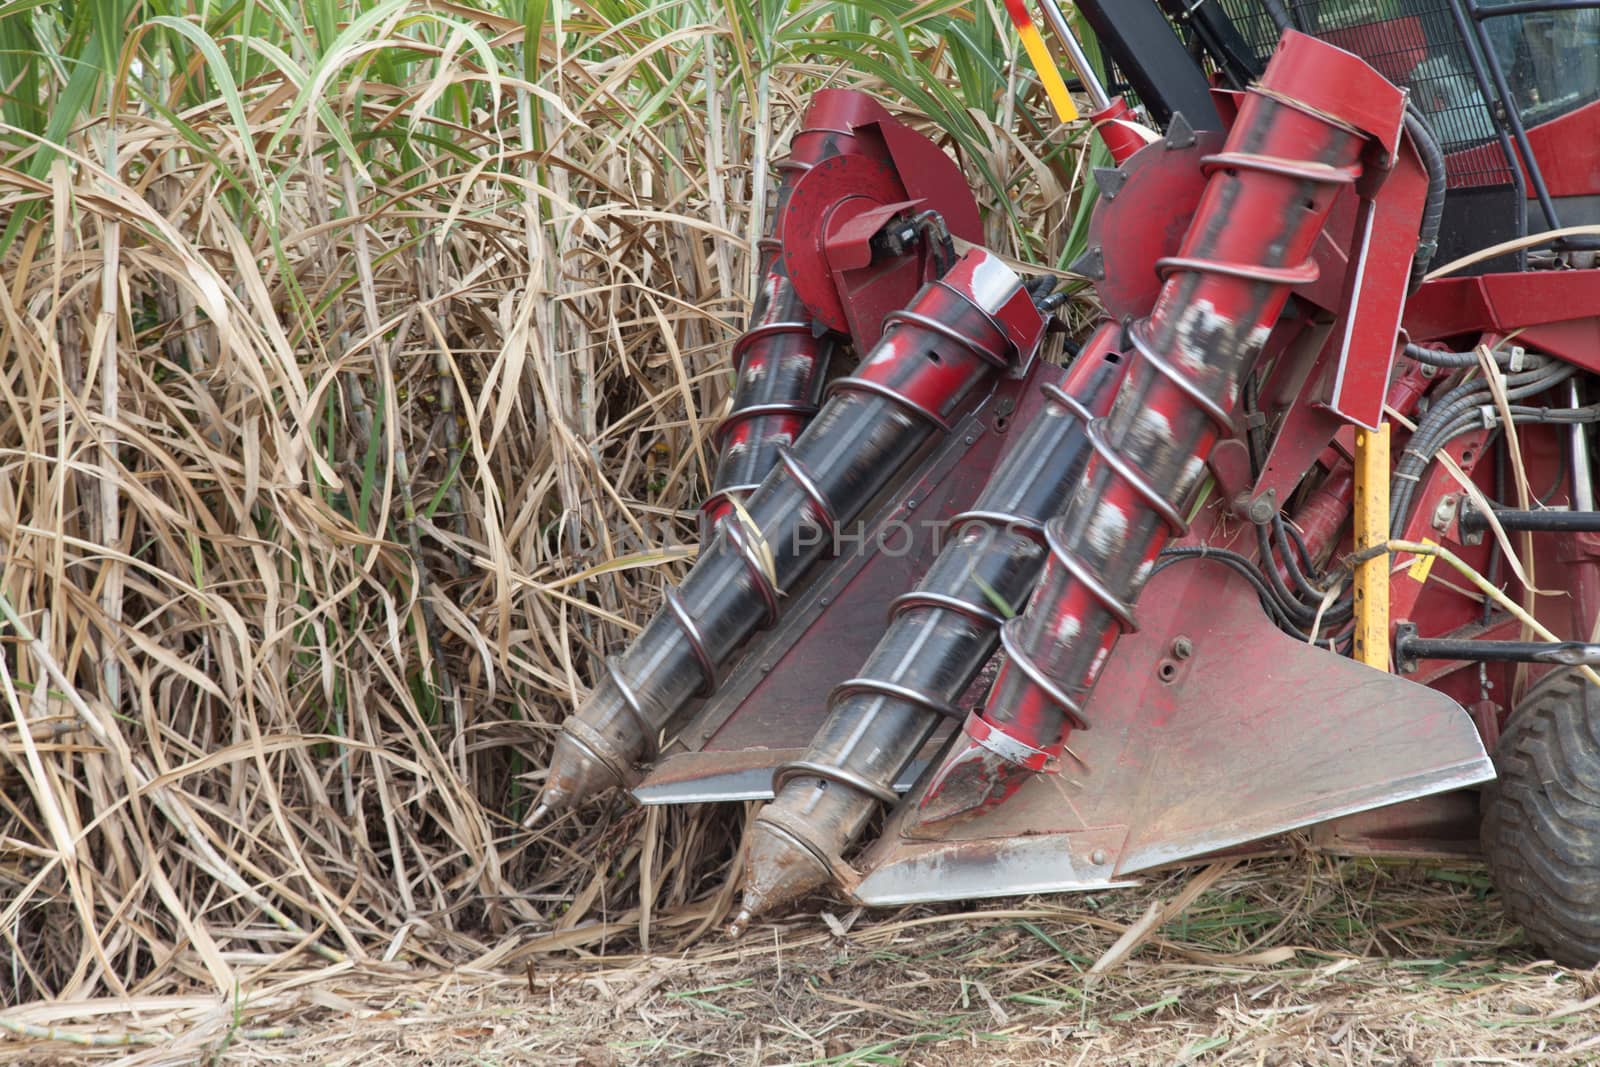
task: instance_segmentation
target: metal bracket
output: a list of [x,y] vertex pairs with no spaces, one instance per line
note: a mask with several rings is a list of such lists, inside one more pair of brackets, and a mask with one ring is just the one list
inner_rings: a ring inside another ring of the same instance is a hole
[[1092,170],[1092,176],[1103,198],[1107,200],[1114,200],[1127,178],[1118,168],[1098,167]]
[[1416,658],[1407,654],[1407,647],[1410,641],[1417,636],[1417,627],[1413,623],[1402,621],[1395,624],[1394,643],[1394,659],[1396,672],[1400,674],[1411,674],[1417,671],[1419,663]]
[[1165,147],[1170,150],[1192,147],[1196,142],[1198,136],[1180,111],[1174,111],[1164,139]]

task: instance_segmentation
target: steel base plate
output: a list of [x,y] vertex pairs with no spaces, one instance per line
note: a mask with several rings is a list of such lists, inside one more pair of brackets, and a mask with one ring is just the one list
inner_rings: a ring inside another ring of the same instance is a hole
[[[921,785],[902,802],[882,837],[863,857],[864,876],[854,895],[869,904],[1109,887],[1132,873],[1335,818],[1489,780],[1494,771],[1469,715],[1445,695],[1288,637],[1270,624],[1247,583],[1214,561],[1193,561],[1170,566],[1152,579],[1139,604],[1141,630],[1122,639],[1085,712],[1093,728],[1072,734],[1059,773],[1041,774],[999,808],[969,822],[923,829],[914,819]],[[1194,652],[1181,660],[1170,655],[1177,636],[1187,636]]]

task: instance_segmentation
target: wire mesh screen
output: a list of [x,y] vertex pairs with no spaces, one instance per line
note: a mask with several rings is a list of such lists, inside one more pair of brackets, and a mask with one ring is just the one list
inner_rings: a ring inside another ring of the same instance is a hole
[[[1450,188],[1511,185],[1514,179],[1483,96],[1474,77],[1467,43],[1460,33],[1447,0],[1283,0],[1293,27],[1360,56],[1391,82],[1410,89],[1413,99],[1447,155]],[[1280,32],[1260,0],[1220,0],[1241,37],[1262,64],[1274,49]]]
[[1142,104],[1136,92],[1129,83],[1125,73],[1108,53],[1101,52],[1101,57],[1104,67],[1106,91],[1113,97],[1121,96],[1130,108],[1138,109]]

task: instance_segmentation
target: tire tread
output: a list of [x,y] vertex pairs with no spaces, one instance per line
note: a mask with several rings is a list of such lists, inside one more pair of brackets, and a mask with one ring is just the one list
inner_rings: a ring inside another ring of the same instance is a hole
[[1573,670],[1543,679],[1512,716],[1495,754],[1498,778],[1483,790],[1482,842],[1492,879],[1511,918],[1521,924],[1530,941],[1557,962],[1587,968],[1600,962],[1600,692]]

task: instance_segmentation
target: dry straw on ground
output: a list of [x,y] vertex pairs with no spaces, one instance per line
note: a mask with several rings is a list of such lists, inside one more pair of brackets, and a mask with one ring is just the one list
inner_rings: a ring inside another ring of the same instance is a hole
[[[1582,1064],[1595,1062],[1600,1045],[1600,981],[1527,956],[1484,893],[1478,872],[1296,857],[1224,869],[1207,892],[1117,971],[1091,979],[1090,965],[1153,903],[1180,896],[1190,872],[1112,894],[1033,899],[873,916],[835,907],[755,930],[737,944],[705,938],[686,951],[640,954],[622,949],[601,957],[546,952],[547,937],[507,943],[487,966],[338,965],[277,975],[237,1000],[197,995],[38,1006],[25,1011],[36,1027],[55,1026],[71,1039],[0,1050],[0,1062],[179,1064],[499,1065],[744,1064],[884,1064],[955,1065],[1236,1063],[1241,1064]],[[83,1048],[89,1037],[135,1044]]]
[[[871,9],[596,5],[535,26],[455,3],[332,4],[186,16],[178,5],[110,4],[120,48],[89,97],[72,97],[70,63],[47,47],[53,7],[0,8],[0,45],[39,48],[37,115],[9,100],[0,139],[0,1057],[18,1062],[1000,1062],[1084,1055],[1168,1058],[1266,1034],[1365,1048],[1352,1021],[1383,1000],[1388,1035],[1448,1027],[1418,1049],[1573,1047],[1572,1012],[1591,990],[1553,968],[1492,954],[1507,937],[1474,933],[1448,950],[1430,903],[1483,909],[1455,885],[1361,876],[1428,931],[1409,942],[1413,920],[1381,920],[1390,905],[1360,899],[1366,935],[1358,945],[1321,926],[1314,954],[1207,963],[1237,953],[1179,935],[1087,986],[1081,972],[1143,907],[1142,898],[1044,902],[970,920],[924,916],[757,931],[741,948],[707,937],[728,905],[742,811],[640,812],[620,803],[531,832],[522,827],[555,724],[586,690],[599,655],[627,639],[691,554],[769,182],[762,160],[782,147],[807,91],[824,84],[862,84],[946,129],[991,209],[990,241],[1003,253],[1058,264],[1078,237],[1082,130],[1045,133],[986,5],[900,5],[904,48]],[[1280,950],[1349,886],[1305,865],[1231,874],[1204,902],[1229,891],[1273,900],[1283,924],[1235,923],[1250,953]],[[1427,982],[1499,991],[1457,1019]],[[52,155],[39,135],[66,115]]]

